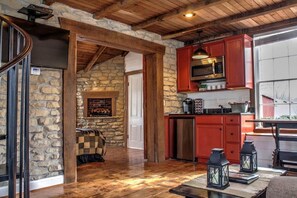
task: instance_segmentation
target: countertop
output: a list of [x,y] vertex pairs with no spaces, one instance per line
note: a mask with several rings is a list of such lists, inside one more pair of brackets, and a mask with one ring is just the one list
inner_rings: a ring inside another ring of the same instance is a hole
[[248,113],[235,113],[229,112],[231,113],[211,113],[195,114],[170,114],[166,116],[175,117],[193,117],[198,116],[213,115],[254,115],[254,113],[246,112]]

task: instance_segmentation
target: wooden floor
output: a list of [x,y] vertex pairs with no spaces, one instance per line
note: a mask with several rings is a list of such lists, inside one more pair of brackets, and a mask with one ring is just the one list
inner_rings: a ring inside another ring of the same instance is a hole
[[162,163],[148,163],[143,160],[143,151],[131,149],[117,148],[108,148],[106,157],[105,158],[106,161],[102,163],[90,163],[78,167],[78,183],[59,185],[56,186],[33,191],[31,193],[31,198],[60,197],[75,197],[79,198],[88,197],[98,198],[102,197],[106,198],[113,197],[142,198],[151,197],[162,198],[166,197],[170,198],[179,197],[168,192],[169,189],[176,186],[185,181],[192,179],[205,172],[205,166],[201,165],[194,165],[193,163],[173,160],[168,160]]

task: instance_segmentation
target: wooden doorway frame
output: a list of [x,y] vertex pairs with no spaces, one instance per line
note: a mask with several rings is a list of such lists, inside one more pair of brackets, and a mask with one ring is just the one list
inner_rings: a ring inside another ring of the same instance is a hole
[[144,54],[144,63],[143,74],[145,90],[144,101],[144,131],[147,136],[146,141],[146,155],[149,162],[160,162],[165,160],[164,119],[163,92],[163,57],[165,53],[165,46],[134,37],[121,33],[64,18],[58,18],[62,29],[66,29],[70,31],[69,46],[68,68],[64,72],[63,78],[64,83],[63,94],[64,98],[63,105],[64,155],[64,183],[77,182],[77,170],[75,148],[76,150],[76,138],[75,134],[76,128],[76,98],[77,46],[77,42],[81,41],[93,43],[104,46]]

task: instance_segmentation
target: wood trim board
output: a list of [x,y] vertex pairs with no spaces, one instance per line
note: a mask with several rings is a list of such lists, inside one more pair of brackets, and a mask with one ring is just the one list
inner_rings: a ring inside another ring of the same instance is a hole
[[69,41],[68,66],[66,70],[64,70],[63,77],[63,127],[64,135],[63,133],[64,141],[64,179],[65,183],[77,182],[77,175],[76,152],[76,114],[77,116],[76,107],[76,95],[77,89],[76,91],[77,67],[77,34],[73,32],[70,32]]

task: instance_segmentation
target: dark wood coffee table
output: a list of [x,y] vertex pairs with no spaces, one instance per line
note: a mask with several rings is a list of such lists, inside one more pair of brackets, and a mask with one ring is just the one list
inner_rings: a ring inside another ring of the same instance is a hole
[[[215,189],[206,187],[206,173],[190,181],[183,183],[183,184],[169,190],[169,192],[189,198],[198,198],[213,197],[228,198],[233,197],[231,198],[240,197],[265,197],[266,189],[271,178],[278,176],[283,175],[287,172],[284,170],[265,168],[259,168],[259,172],[255,173],[259,175],[259,179],[254,182],[250,184],[243,184],[232,182],[230,182],[230,186],[224,190]],[[230,166],[230,170],[235,170],[236,172],[239,168],[239,166]]]

